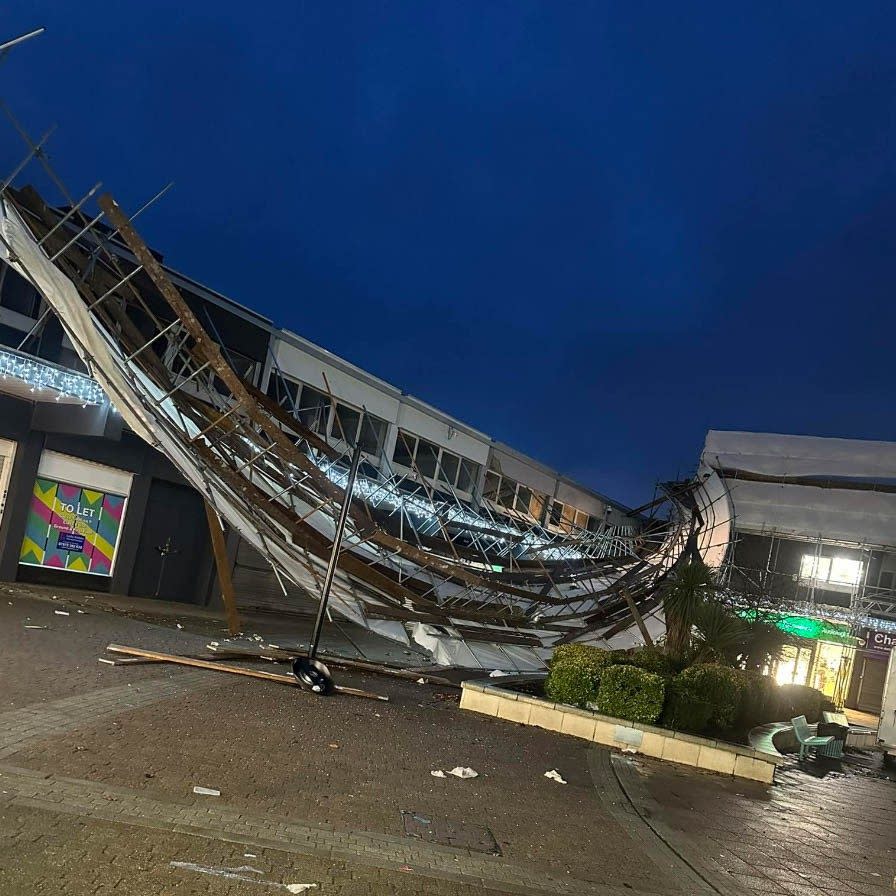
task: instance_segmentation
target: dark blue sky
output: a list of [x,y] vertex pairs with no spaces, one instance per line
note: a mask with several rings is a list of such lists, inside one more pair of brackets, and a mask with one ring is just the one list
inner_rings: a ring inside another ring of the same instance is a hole
[[[57,122],[53,159],[74,191],[100,180],[131,210],[170,179],[177,187],[141,222],[141,231],[176,267],[410,392],[610,495],[635,503],[650,497],[655,481],[692,468],[708,427],[896,439],[893,393],[896,346],[896,67],[893,3],[462,3],[93,3],[31,2],[3,10],[1,38],[44,23],[49,33],[12,53],[0,70],[0,91],[34,132]],[[21,153],[7,135],[0,143],[5,171]]]

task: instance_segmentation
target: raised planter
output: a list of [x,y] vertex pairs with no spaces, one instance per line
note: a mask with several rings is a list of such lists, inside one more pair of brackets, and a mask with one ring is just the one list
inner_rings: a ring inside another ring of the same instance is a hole
[[[773,783],[775,767],[784,763],[783,757],[743,746],[672,731],[654,726],[617,719],[563,704],[559,704],[497,686],[490,680],[466,681],[462,684],[461,708],[514,722],[559,732],[604,745],[721,774],[768,783]],[[538,680],[541,676],[522,676],[503,680],[507,684]]]

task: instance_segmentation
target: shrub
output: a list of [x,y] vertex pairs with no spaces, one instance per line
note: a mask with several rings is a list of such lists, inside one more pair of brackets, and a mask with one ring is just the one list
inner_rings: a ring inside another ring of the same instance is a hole
[[616,653],[615,665],[630,665],[667,678],[674,676],[679,670],[673,658],[659,650],[645,647],[626,653],[621,651]]
[[559,646],[554,652],[545,686],[545,693],[551,700],[585,708],[589,702],[594,700],[597,694],[600,676],[613,662],[613,654],[609,651],[583,644],[572,643]]
[[779,686],[778,693],[776,720],[785,721],[800,715],[804,715],[809,723],[815,723],[819,720],[827,699],[822,692],[814,688],[803,685],[790,684]]
[[662,712],[665,693],[665,681],[661,676],[630,665],[615,665],[608,668],[601,676],[596,703],[599,712],[614,717],[631,721],[650,724],[657,720]]
[[[732,728],[740,706],[742,692],[744,687],[737,671],[728,667],[712,664],[696,664],[685,669],[674,679],[675,707],[674,713],[679,719],[684,718],[689,726],[693,726],[708,713],[704,726],[724,730]],[[686,705],[689,700],[705,706],[691,710]],[[684,730],[699,730],[689,727]]]
[[740,708],[735,722],[739,730],[746,731],[758,725],[776,720],[779,702],[778,687],[773,679],[754,671],[740,671],[739,675],[743,684]]
[[667,686],[667,697],[662,717],[663,726],[676,730],[693,733],[703,732],[709,725],[709,721],[712,714],[712,705],[706,700],[701,698],[691,690],[687,680],[682,680],[680,675],[672,679]]

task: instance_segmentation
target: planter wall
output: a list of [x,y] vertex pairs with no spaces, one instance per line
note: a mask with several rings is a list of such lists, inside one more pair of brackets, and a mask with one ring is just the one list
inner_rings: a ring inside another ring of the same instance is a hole
[[604,745],[721,774],[768,783],[773,783],[775,768],[784,762],[783,757],[759,751],[752,748],[690,735],[648,725],[621,720],[562,704],[558,704],[496,686],[489,681],[465,681],[462,686],[461,708],[514,722],[559,732]]

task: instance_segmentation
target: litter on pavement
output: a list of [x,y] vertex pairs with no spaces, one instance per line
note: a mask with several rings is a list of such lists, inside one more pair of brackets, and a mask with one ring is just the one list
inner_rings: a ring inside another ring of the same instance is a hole
[[445,772],[439,769],[434,769],[436,770],[431,770],[430,774],[434,777],[439,778],[446,778]]
[[555,781],[562,784],[567,784],[567,781],[559,774],[557,770],[554,769],[544,772],[545,777]]
[[225,879],[251,883],[271,888],[282,889],[294,894],[300,894],[318,886],[314,883],[300,883],[288,884],[262,880],[257,877],[247,876],[251,874],[264,877],[264,872],[249,865],[244,865],[231,868],[223,867],[205,866],[194,863],[170,861],[168,867],[209,875],[220,877]]
[[459,765],[446,773],[462,779],[469,779],[478,777],[478,772],[469,767],[461,767]]
[[203,787],[201,786],[193,786],[193,793],[201,795],[216,796],[221,796],[221,791],[217,789]]

